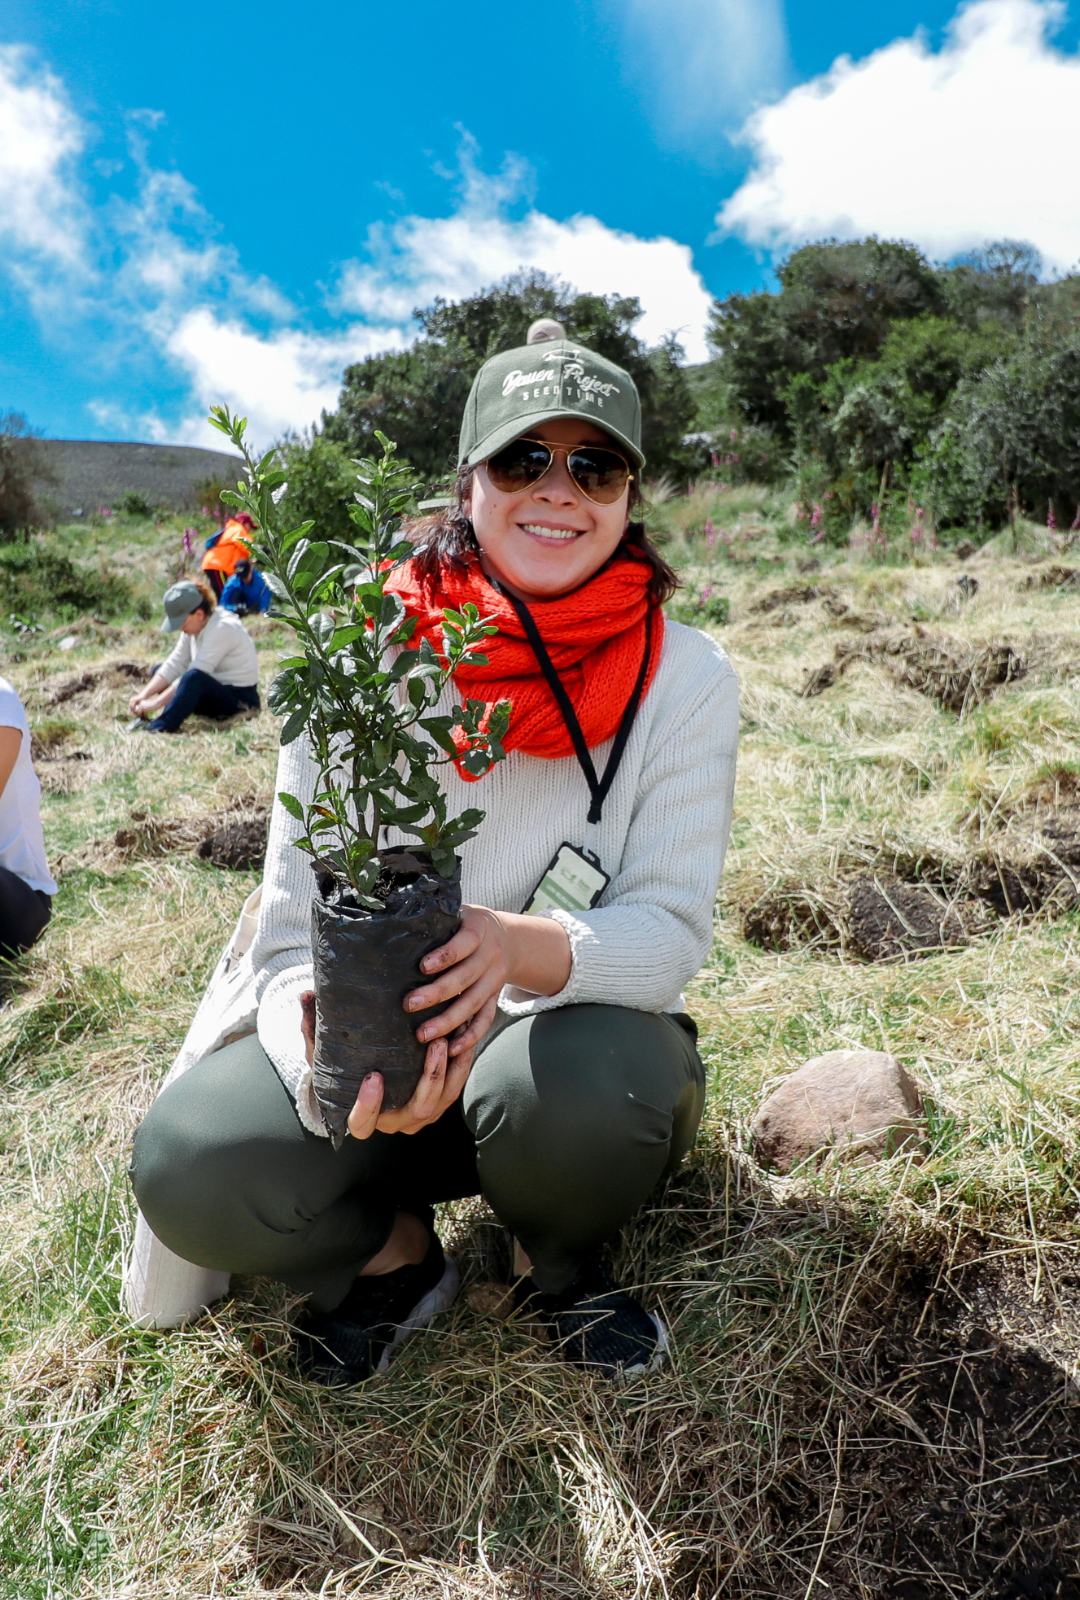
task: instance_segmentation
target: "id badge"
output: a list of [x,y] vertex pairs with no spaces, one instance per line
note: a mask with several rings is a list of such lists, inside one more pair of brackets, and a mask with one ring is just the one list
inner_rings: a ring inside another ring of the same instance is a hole
[[593,908],[610,881],[610,876],[602,871],[596,858],[564,842],[555,854],[523,909],[523,914],[537,914],[550,910],[560,910],[573,913]]

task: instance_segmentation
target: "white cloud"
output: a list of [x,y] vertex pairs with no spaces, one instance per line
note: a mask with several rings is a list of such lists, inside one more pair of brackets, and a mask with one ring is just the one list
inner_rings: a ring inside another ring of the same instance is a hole
[[1054,49],[1048,41],[1065,14],[1056,0],[978,0],[957,12],[941,51],[933,52],[922,35],[896,41],[859,62],[843,57],[825,74],[750,117],[742,134],[755,151],[753,171],[717,214],[719,229],[773,250],[813,238],[870,234],[909,239],[940,258],[1002,236],[1031,241],[1051,267],[1066,271],[1080,258],[1080,142],[1076,130],[1076,107],[1080,100],[1080,58]]
[[[523,267],[537,267],[586,291],[638,296],[645,310],[637,331],[651,342],[673,330],[694,360],[704,358],[703,329],[710,300],[686,247],[669,238],[641,239],[586,215],[559,221],[534,209],[516,221],[510,210],[528,199],[532,173],[520,159],[509,155],[496,175],[483,173],[467,135],[461,152],[456,209],[446,218],[411,216],[371,231],[366,262],[349,262],[329,309],[334,325],[316,330],[275,283],[250,274],[183,174],[153,167],[145,144],[163,115],[143,110],[130,115],[128,178],[134,173],[134,192],[94,208],[77,162],[91,141],[59,82],[19,50],[0,49],[0,265],[23,291],[49,339],[78,348],[84,369],[96,361],[110,383],[89,408],[99,426],[176,442],[219,443],[204,417],[211,402],[227,402],[248,414],[254,443],[261,448],[286,430],[304,428],[337,403],[343,367],[377,351],[402,348],[417,335],[411,311],[441,295],[458,299]],[[167,405],[133,411],[123,390],[132,372],[144,390],[148,365],[166,393],[180,381],[186,392],[170,420]]]
[[561,222],[532,208],[518,221],[506,213],[528,181],[528,170],[510,158],[496,178],[480,172],[471,140],[461,150],[462,192],[458,210],[444,219],[409,215],[389,227],[377,227],[369,233],[368,262],[350,262],[343,271],[338,302],[374,321],[405,323],[414,307],[430,303],[438,295],[455,301],[524,267],[541,269],[585,292],[638,296],[644,313],[635,330],[649,344],[674,331],[693,362],[705,359],[704,330],[711,298],[693,264],[691,249],[667,237],[648,239],[610,228],[593,216],[575,216]]
[[697,153],[713,154],[715,145],[709,134],[722,135],[766,93],[777,89],[787,74],[787,40],[782,0],[620,0],[618,11],[626,36],[625,64],[635,78],[648,84],[649,92],[642,103],[663,138]]
[[[249,416],[254,437],[261,443],[319,419],[322,410],[336,407],[343,367],[379,350],[402,347],[406,339],[398,328],[370,329],[358,323],[339,334],[318,336],[287,328],[262,337],[238,321],[223,320],[208,308],[199,308],[182,317],[167,340],[167,351],[186,371],[205,412],[211,403],[225,403]],[[221,436],[198,415],[184,424],[182,443],[221,444]]]
[[28,256],[50,261],[55,268],[71,269],[81,262],[85,219],[83,208],[72,186],[71,165],[83,146],[82,128],[65,100],[60,83],[50,75],[35,69],[27,52],[19,46],[0,46],[0,240],[15,263]]

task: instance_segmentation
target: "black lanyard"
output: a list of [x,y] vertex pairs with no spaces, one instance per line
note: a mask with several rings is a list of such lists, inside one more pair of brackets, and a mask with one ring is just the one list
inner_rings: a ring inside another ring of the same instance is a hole
[[590,792],[591,800],[587,821],[591,824],[601,822],[602,807],[618,771],[643,694],[651,653],[654,608],[650,602],[647,610],[645,644],[642,662],[631,694],[618,727],[602,778],[598,778],[580,723],[569,695],[552,661],[531,613],[525,604],[502,587],[501,592],[514,608],[562,715]]

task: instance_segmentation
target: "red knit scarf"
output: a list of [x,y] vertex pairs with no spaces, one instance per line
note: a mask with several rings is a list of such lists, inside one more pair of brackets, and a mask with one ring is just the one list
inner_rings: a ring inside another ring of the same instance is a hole
[[[587,746],[592,749],[615,735],[639,672],[645,647],[651,568],[647,561],[622,554],[572,594],[552,600],[528,602],[531,613],[577,714]],[[454,676],[461,697],[493,702],[508,698],[512,707],[505,747],[550,760],[574,754],[569,732],[512,604],[489,583],[473,555],[466,570],[445,569],[436,586],[421,577],[410,560],[394,574],[385,587],[401,596],[409,615],[418,617],[414,645],[425,635],[437,651],[442,651],[442,611],[474,602],[483,617],[493,620],[500,630],[481,647],[489,664],[462,666]],[[650,656],[643,693],[648,690],[660,658],[663,640],[663,612],[657,607],[654,613]]]

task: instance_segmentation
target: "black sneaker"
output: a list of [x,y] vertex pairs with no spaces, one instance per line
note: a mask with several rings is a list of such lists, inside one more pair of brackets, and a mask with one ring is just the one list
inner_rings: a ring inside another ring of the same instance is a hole
[[[667,1329],[661,1319],[646,1311],[634,1297],[617,1286],[599,1263],[594,1261],[585,1265],[566,1288],[554,1296],[537,1291],[520,1297],[544,1323],[565,1359],[610,1379],[636,1377],[659,1366],[664,1360],[668,1344]],[[532,1280],[524,1280],[521,1288],[526,1289]]]
[[434,1234],[425,1261],[383,1275],[358,1277],[341,1304],[331,1313],[307,1311],[296,1329],[297,1358],[302,1374],[307,1380],[329,1386],[348,1386],[361,1383],[376,1372],[387,1369],[394,1349],[452,1304],[457,1295],[460,1279],[455,1260],[445,1255],[439,1240]]

